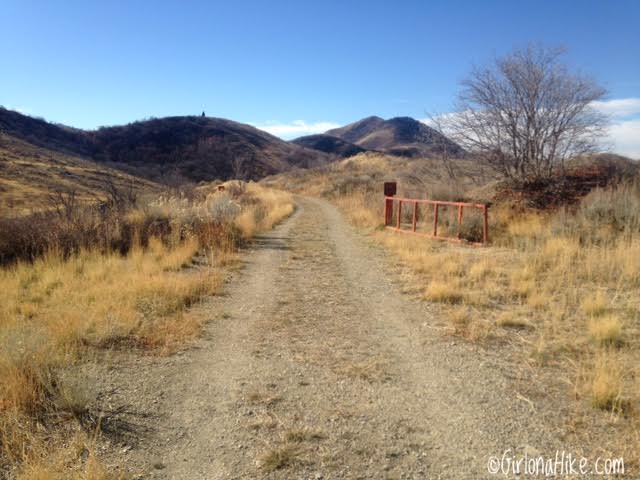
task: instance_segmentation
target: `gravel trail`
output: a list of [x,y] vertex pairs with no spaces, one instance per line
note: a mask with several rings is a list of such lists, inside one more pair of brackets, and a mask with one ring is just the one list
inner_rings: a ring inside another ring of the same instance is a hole
[[225,288],[225,292],[202,305],[211,319],[202,338],[191,349],[166,359],[130,357],[128,366],[113,368],[104,379],[102,403],[121,413],[112,428],[129,432],[117,440],[112,462],[126,464],[143,478],[183,479],[262,478],[326,479],[341,478],[370,478],[463,479],[506,478],[487,473],[487,459],[508,449],[531,455],[559,449],[553,411],[544,412],[523,400],[517,388],[521,382],[499,356],[454,339],[435,327],[427,304],[404,295],[390,270],[390,258],[348,226],[335,207],[322,200],[298,198],[298,211],[277,229],[257,239],[246,256],[246,266]]

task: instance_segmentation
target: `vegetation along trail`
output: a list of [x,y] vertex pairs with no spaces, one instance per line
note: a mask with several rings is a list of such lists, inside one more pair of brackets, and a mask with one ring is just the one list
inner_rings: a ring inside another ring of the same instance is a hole
[[212,320],[195,346],[179,355],[160,359],[134,357],[102,374],[102,402],[120,415],[113,425],[128,426],[120,442],[109,460],[115,464],[127,463],[144,477],[204,479],[225,478],[402,478],[465,479],[492,478],[487,471],[487,458],[508,451],[543,454],[560,447],[554,419],[563,414],[551,403],[535,407],[519,393],[519,379],[498,355],[444,335],[433,323],[428,305],[403,294],[394,274],[390,258],[348,226],[334,206],[320,199],[299,198],[297,213],[273,231],[258,238],[246,257],[246,267],[227,284],[225,293],[204,305]]

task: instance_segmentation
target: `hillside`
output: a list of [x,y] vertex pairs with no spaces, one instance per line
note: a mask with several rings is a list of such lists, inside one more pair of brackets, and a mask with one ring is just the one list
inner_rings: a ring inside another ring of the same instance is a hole
[[62,125],[50,123],[40,118],[33,117],[0,107],[0,132],[25,141],[31,144],[53,150],[87,156],[91,154],[92,149],[90,140],[84,131]]
[[366,149],[337,137],[325,134],[317,134],[301,137],[296,139],[291,142],[300,146],[316,150],[342,158],[353,156],[366,151]]
[[267,177],[260,182],[264,185],[297,193],[330,198],[339,197],[353,191],[372,195],[371,202],[378,204],[384,181],[398,181],[399,194],[419,198],[433,198],[443,200],[455,200],[466,198],[468,193],[496,180],[495,174],[480,165],[471,158],[466,157],[458,159],[447,169],[440,159],[420,157],[408,158],[376,152],[367,152],[334,162],[325,167],[293,171]]
[[329,159],[325,154],[289,143],[251,126],[223,119],[191,116],[187,117],[170,117],[132,123],[124,126],[102,128],[88,134],[95,149],[92,156],[97,160],[119,167],[125,166],[142,175],[152,178],[160,178],[175,171],[187,179],[195,181],[233,178],[258,179],[270,174],[286,171],[293,167],[306,167],[323,165]]
[[463,153],[462,148],[435,130],[420,122],[409,117],[397,117],[386,120],[375,116],[363,119],[340,128],[327,131],[326,134],[337,137],[366,149],[407,157],[418,157],[427,156],[446,151],[449,155],[458,156]]
[[77,198],[82,201],[104,198],[107,190],[114,187],[123,192],[133,190],[137,192],[156,190],[160,186],[150,181],[138,178],[77,156],[43,148],[5,134],[0,133],[0,210],[3,215],[20,215],[46,208],[50,204],[51,196],[59,192],[75,192]]
[[0,108],[0,131],[34,145],[61,152],[89,158],[149,179],[160,180],[176,176],[193,181],[234,178],[256,179],[298,167],[319,166],[329,161],[329,157],[324,153],[287,142],[251,126],[224,119],[192,116],[172,117],[135,122],[124,126],[104,127],[94,131],[85,131],[53,124],[12,111]]

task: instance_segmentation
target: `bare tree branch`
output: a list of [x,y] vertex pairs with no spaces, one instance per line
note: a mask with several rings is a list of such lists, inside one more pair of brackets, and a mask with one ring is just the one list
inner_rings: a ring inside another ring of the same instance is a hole
[[607,126],[607,117],[592,108],[591,103],[602,98],[606,92],[590,77],[571,72],[560,61],[562,50],[533,45],[498,59],[487,67],[475,68],[463,83],[456,104],[455,113],[440,117],[439,128],[466,150],[507,178],[522,181],[547,178],[564,167],[566,160],[574,156],[596,151]]

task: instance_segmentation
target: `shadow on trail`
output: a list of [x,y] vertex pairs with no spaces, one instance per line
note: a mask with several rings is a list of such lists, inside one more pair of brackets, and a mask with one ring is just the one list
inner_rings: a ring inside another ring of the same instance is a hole
[[289,241],[291,237],[285,236],[279,236],[259,235],[252,240],[250,244],[251,248],[259,250],[276,250],[285,251],[290,250]]

